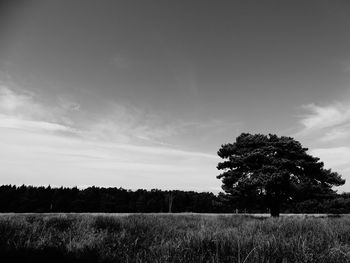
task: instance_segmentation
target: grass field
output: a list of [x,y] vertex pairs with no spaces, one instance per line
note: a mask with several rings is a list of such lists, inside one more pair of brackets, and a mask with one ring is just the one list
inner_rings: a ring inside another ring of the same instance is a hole
[[8,214],[0,216],[0,259],[7,259],[1,262],[180,262],[237,262],[241,263],[256,262],[350,262],[350,220],[349,216],[327,218],[301,217],[290,217],[272,218],[230,215],[130,215],[116,216],[112,215],[64,214],[22,214]]

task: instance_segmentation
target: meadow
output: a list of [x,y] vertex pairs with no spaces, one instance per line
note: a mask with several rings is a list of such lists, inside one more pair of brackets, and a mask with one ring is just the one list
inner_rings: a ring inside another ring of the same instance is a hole
[[270,218],[233,215],[171,215],[127,215],[117,216],[113,215],[65,214],[6,214],[0,216],[0,257],[3,262],[213,262],[235,262],[239,263],[258,262],[322,262],[327,263],[350,262],[350,218],[346,216],[321,218],[311,217],[291,217]]

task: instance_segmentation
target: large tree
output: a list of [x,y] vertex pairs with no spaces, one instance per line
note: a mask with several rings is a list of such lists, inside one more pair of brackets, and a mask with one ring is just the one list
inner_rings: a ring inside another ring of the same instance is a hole
[[338,173],[333,172],[329,169],[325,169],[323,162],[318,161],[321,159],[312,156],[307,153],[308,149],[303,147],[299,142],[290,137],[280,137],[270,134],[268,135],[243,133],[236,138],[236,142],[222,145],[217,154],[225,161],[218,163],[217,169],[224,171],[216,177],[222,180],[222,188],[230,197],[239,202],[254,203],[263,205],[270,209],[271,216],[279,216],[280,211],[280,207],[283,202],[290,202],[331,195],[335,193],[332,189],[333,186],[343,185],[345,182]]

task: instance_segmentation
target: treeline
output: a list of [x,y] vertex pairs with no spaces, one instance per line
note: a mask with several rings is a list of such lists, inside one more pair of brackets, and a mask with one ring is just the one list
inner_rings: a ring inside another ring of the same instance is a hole
[[[0,187],[0,212],[94,212],[117,213],[141,213],[176,212],[215,213],[264,213],[268,212],[266,208],[260,206],[256,203],[241,203],[228,200],[222,192],[216,195],[210,192],[205,192],[183,191],[178,190],[172,191],[165,191],[156,189],[150,190],[139,190],[133,191],[120,188],[109,188],[91,187],[84,189],[60,187],[62,188],[24,186],[4,185]],[[320,199],[310,199],[295,203],[290,202],[280,209],[282,213],[350,213],[350,193],[339,194]]]
[[134,191],[128,190],[121,188],[109,188],[91,187],[84,189],[78,189],[77,187],[69,188],[36,187],[23,185],[18,187],[13,185],[4,185],[0,187],[0,212],[95,212],[118,213],[134,213],[139,212],[143,213],[158,212],[187,212],[210,213],[216,213],[225,212],[223,205],[213,193],[205,192],[200,193],[191,191],[164,191],[155,189],[150,191],[141,189]]

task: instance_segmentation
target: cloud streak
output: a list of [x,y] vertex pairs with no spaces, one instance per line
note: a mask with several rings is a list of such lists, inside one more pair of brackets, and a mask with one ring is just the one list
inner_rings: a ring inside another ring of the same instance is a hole
[[[215,178],[218,156],[200,152],[184,150],[164,144],[157,143],[163,139],[176,135],[192,127],[203,128],[200,124],[195,122],[169,122],[162,127],[162,123],[158,116],[147,114],[138,109],[119,105],[113,105],[113,110],[102,119],[95,114],[90,121],[85,123],[69,117],[72,111],[85,116],[80,105],[70,101],[60,99],[55,106],[50,106],[37,102],[34,95],[24,92],[20,92],[3,85],[0,89],[0,134],[2,138],[0,142],[0,158],[2,162],[0,169],[0,178],[3,183],[16,184],[39,184],[88,186],[86,185],[119,186],[130,188],[152,188],[175,189],[209,190],[220,183]],[[187,180],[179,180],[180,177]]]
[[70,132],[75,133],[74,129],[71,128],[60,124],[48,122],[40,121],[25,120],[20,118],[11,117],[4,115],[0,115],[0,128],[10,128],[23,130],[32,131],[39,131],[37,130],[52,132]]
[[334,103],[327,106],[319,106],[314,104],[310,104],[302,107],[305,110],[309,112],[301,118],[300,122],[303,126],[302,130],[297,133],[296,136],[306,136],[311,135],[315,136],[317,134],[320,141],[328,142],[347,138],[349,134],[350,122],[350,103],[349,105],[337,102],[339,103]]
[[341,125],[350,121],[350,106],[346,106],[340,103],[336,103],[331,105],[323,107],[314,104],[310,104],[303,107],[310,112],[300,121],[304,126],[304,132],[307,132],[311,130],[320,129],[337,126],[337,125]]
[[[318,157],[325,163],[325,167],[340,173],[348,182],[350,179],[350,146],[349,142],[350,132],[350,104],[347,104],[339,102],[323,106],[312,104],[303,107],[304,110],[309,111],[299,120],[303,128],[295,135],[304,138],[309,138],[314,147],[310,150],[310,154]],[[340,188],[340,191],[348,191],[348,185],[346,184]]]
[[[340,147],[318,148],[317,148],[310,150],[311,155],[313,155],[318,157],[325,163],[325,167],[333,170],[341,174],[344,179],[346,179],[346,183],[350,180],[350,162],[349,164],[350,156],[350,146],[340,146]],[[347,184],[343,185],[345,186],[339,187],[340,191],[349,191],[348,187],[349,188]]]
[[16,92],[5,85],[0,85],[0,127],[5,128],[21,129],[31,131],[33,132],[38,131],[61,132],[67,132],[76,133],[73,128],[66,125],[65,122],[71,122],[66,115],[68,112],[62,108],[60,109],[54,107],[51,109],[36,102],[32,96],[26,93],[22,93]]
[[[24,130],[17,130],[1,128],[0,156],[2,163],[0,170],[2,183],[33,184],[69,185],[85,186],[89,185],[120,186],[133,189],[138,188],[189,189],[196,190],[197,186],[203,189],[209,189],[218,183],[215,178],[217,157],[209,154],[179,150],[165,147],[149,146],[142,146],[114,143],[106,143],[98,141],[88,141],[84,139],[60,136],[56,134],[41,132],[30,133]],[[179,178],[187,178],[180,181]]]

